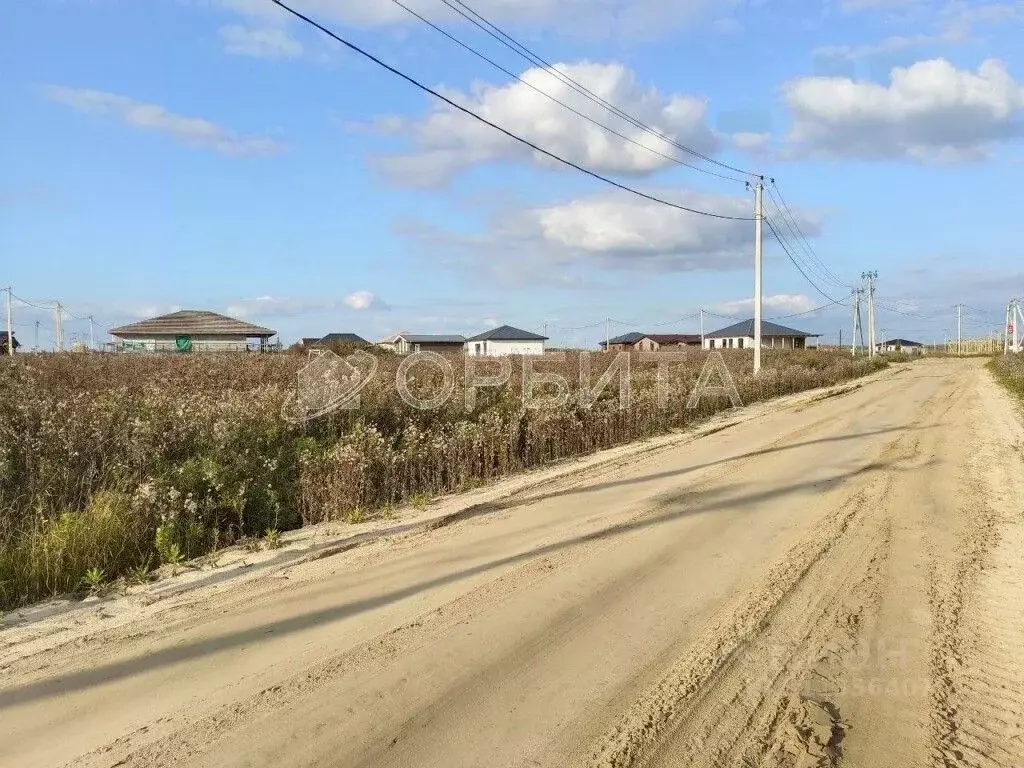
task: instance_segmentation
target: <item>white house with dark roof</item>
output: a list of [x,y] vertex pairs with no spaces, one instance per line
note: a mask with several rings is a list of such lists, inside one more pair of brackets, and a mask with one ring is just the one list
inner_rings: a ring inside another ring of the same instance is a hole
[[108,331],[114,340],[114,348],[120,351],[169,352],[242,352],[251,350],[250,341],[257,342],[255,349],[266,350],[269,339],[276,335],[276,331],[209,311],[183,310],[115,328]]
[[893,352],[902,352],[910,354],[923,354],[925,350],[925,345],[919,342],[905,339],[896,338],[898,339],[890,339],[879,343],[876,345],[878,353]]
[[466,341],[465,337],[461,335],[417,334],[406,332],[401,332],[387,337],[377,342],[377,346],[387,349],[398,354],[407,354],[417,352],[424,352],[451,353],[462,352]]
[[468,356],[497,356],[520,355],[526,356],[543,355],[547,337],[507,325],[503,325],[472,337],[465,341],[465,351]]
[[[749,319],[705,335],[704,349],[735,349],[754,348],[754,319]],[[820,335],[808,333],[766,321],[761,323],[762,348],[780,348],[799,349],[806,348],[808,339],[821,337]]]

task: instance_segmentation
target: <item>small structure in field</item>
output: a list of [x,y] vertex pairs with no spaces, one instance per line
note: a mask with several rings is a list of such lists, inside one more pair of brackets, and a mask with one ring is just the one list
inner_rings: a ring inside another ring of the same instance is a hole
[[309,340],[303,338],[303,345],[307,347],[318,347],[322,348],[337,344],[356,346],[371,346],[369,342],[358,335],[354,333],[330,333],[321,338]]
[[520,355],[528,356],[543,355],[548,337],[507,325],[503,325],[469,338],[465,343],[465,353],[469,356],[497,356]]
[[251,351],[250,340],[258,342],[254,349],[266,351],[269,340],[276,335],[276,331],[209,311],[193,310],[183,310],[115,328],[110,330],[116,351],[167,352],[243,352]]
[[[754,348],[754,319],[749,319],[705,335],[704,349],[735,349]],[[762,348],[776,348],[799,349],[806,348],[808,339],[819,338],[821,334],[813,334],[786,327],[769,321],[761,321]]]
[[909,354],[924,354],[925,350],[925,345],[919,342],[903,339],[892,339],[876,344],[876,350],[881,353],[892,352],[903,352]]
[[462,351],[466,341],[465,337],[460,335],[416,334],[401,332],[376,342],[378,346],[398,354],[407,354],[415,352],[422,352],[453,353]]
[[[0,356],[11,354],[11,353],[8,349],[8,334],[4,331],[0,331]],[[21,346],[16,336],[12,334],[11,337],[12,341],[13,353],[16,353]]]
[[613,351],[627,351],[650,352],[677,350],[684,347],[701,347],[701,338],[699,334],[646,334],[638,332],[632,332],[600,343],[602,350],[606,347]]

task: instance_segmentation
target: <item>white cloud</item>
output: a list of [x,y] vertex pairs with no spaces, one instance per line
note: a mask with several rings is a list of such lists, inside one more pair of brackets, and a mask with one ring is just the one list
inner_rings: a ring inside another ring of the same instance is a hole
[[219,34],[224,44],[224,51],[230,54],[261,58],[296,58],[302,56],[304,50],[303,45],[284,29],[279,27],[250,27],[239,25],[230,25],[220,28]]
[[816,55],[854,59],[858,59],[884,54],[890,54],[918,47],[959,44],[976,41],[975,32],[977,26],[1003,24],[1024,20],[1024,2],[978,2],[974,0],[952,0],[933,6],[911,0],[903,2],[898,1],[860,0],[858,5],[846,10],[860,10],[870,7],[905,8],[914,12],[914,16],[905,20],[915,28],[930,27],[929,31],[890,36],[876,43],[831,45],[822,46],[813,50]]
[[[644,148],[649,147],[664,155],[679,155],[672,145],[614,116],[544,70],[532,67],[522,74],[523,82],[500,85],[475,83],[470,93],[447,91],[445,96],[541,147],[598,171],[625,174],[646,174],[673,165],[669,160]],[[420,120],[409,121],[391,115],[376,122],[378,131],[412,133],[413,152],[378,159],[386,172],[407,183],[430,185],[442,182],[459,170],[481,162],[531,157],[530,151],[511,139],[441,103]],[[614,104],[672,139],[707,154],[717,150],[717,140],[706,122],[708,105],[701,99],[681,94],[661,95],[656,89],[640,85],[633,72],[621,64],[582,62],[555,66],[603,99]],[[545,92],[633,140],[621,139],[565,109],[529,86]],[[548,165],[554,161],[532,152],[533,161]]]
[[[808,312],[822,303],[804,294],[778,294],[762,297],[762,311],[767,314],[776,313],[784,315]],[[754,298],[748,298],[722,303],[712,307],[712,311],[725,315],[734,316],[752,316],[754,309]]]
[[[444,254],[444,265],[466,269],[507,284],[531,284],[541,273],[545,285],[578,288],[599,282],[602,270],[630,271],[652,273],[729,270],[748,267],[753,260],[753,222],[715,219],[681,211],[616,192],[599,193],[563,203],[510,210],[500,209],[490,220],[482,234],[466,237],[438,231],[425,225],[407,227],[404,233]],[[744,197],[729,197],[689,191],[661,190],[656,193],[677,204],[733,216],[752,216],[752,200]],[[793,211],[808,238],[820,233],[820,222],[799,210]]]
[[347,296],[344,300],[345,305],[352,309],[360,311],[375,309],[385,309],[387,306],[384,302],[369,291],[357,291]]
[[[539,26],[558,25],[561,32],[584,36],[661,36],[669,31],[705,18],[711,11],[720,14],[721,10],[739,4],[737,0],[573,0],[476,0],[471,6],[482,15],[498,24],[512,22],[519,26]],[[336,21],[351,25],[367,27],[418,23],[399,6],[390,0],[291,0],[297,10],[323,21]],[[218,0],[220,6],[263,20],[284,18],[287,14],[267,0]],[[451,22],[453,14],[440,3],[421,0],[407,0],[407,4],[426,17],[434,20]]]
[[839,77],[809,77],[786,83],[782,93],[794,119],[789,137],[792,153],[883,159],[905,157],[920,161],[958,161],[984,158],[992,143],[1021,134],[1021,111],[1024,107],[1024,87],[1017,83],[1000,60],[985,60],[976,71],[959,70],[943,58],[915,63],[912,67],[892,69],[890,85]]
[[179,115],[160,105],[140,102],[124,96],[101,91],[60,86],[47,86],[44,91],[50,99],[82,112],[106,116],[112,116],[133,127],[167,134],[187,144],[205,148],[229,155],[272,155],[283,151],[284,147],[277,141],[268,137],[239,135],[205,119]]
[[335,298],[318,298],[314,297],[298,298],[263,296],[232,301],[223,310],[226,315],[243,318],[289,318],[318,313],[333,312],[341,310],[364,310],[369,309],[386,310],[390,307],[381,299],[366,291],[358,291],[345,297]]
[[921,0],[842,0],[841,5],[844,10],[853,11],[879,9],[902,8],[918,5]]
[[770,133],[750,132],[736,132],[729,137],[732,145],[736,150],[755,153],[763,152],[767,149],[768,145],[772,138]]

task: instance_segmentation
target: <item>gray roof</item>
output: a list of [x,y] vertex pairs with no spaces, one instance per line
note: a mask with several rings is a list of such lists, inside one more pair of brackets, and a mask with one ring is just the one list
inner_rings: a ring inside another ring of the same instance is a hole
[[892,339],[880,343],[884,346],[902,346],[917,347],[924,346],[922,343],[904,339]]
[[111,329],[110,334],[118,336],[144,336],[215,335],[236,336],[248,338],[268,338],[276,335],[276,331],[209,311],[183,310]]
[[369,344],[366,340],[354,333],[330,333],[314,342],[321,344],[329,344],[333,342],[350,343],[365,345]]
[[[753,337],[755,328],[753,319],[749,319],[705,335],[705,338],[712,338]],[[763,320],[761,324],[761,330],[762,336],[809,338],[820,336],[820,334],[812,334],[779,325],[769,321]]]
[[472,337],[467,341],[481,341],[485,340],[500,341],[542,341],[547,340],[547,337],[507,325],[503,325]]
[[[644,334],[637,332],[631,332],[626,334],[616,337],[610,339],[608,343],[613,344],[634,344],[647,336]],[[605,344],[602,341],[602,346]]]
[[413,334],[400,334],[400,337],[409,343],[416,343],[439,344],[443,343],[462,344],[466,341],[465,337],[460,335],[435,335]]

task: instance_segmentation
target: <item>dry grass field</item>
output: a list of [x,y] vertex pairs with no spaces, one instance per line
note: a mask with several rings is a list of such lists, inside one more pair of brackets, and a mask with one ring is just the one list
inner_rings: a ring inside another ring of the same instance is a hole
[[[472,487],[518,471],[683,428],[730,406],[727,397],[704,398],[695,410],[685,404],[704,362],[704,353],[698,352],[667,371],[667,401],[657,403],[654,364],[633,358],[631,406],[620,409],[615,381],[589,409],[573,401],[561,407],[535,410],[523,406],[521,361],[514,361],[512,379],[502,388],[481,390],[474,408],[467,411],[462,394],[463,358],[452,358],[456,379],[455,395],[438,410],[411,409],[397,395],[394,384],[399,358],[381,355],[379,374],[362,393],[362,407],[298,425],[283,419],[282,408],[306,359],[298,355],[188,356],[27,355],[0,363],[0,607],[9,608],[50,595],[92,589],[119,577],[142,579],[156,566],[187,560],[224,546],[276,536],[278,532],[329,519],[355,521],[388,514],[390,507]],[[886,365],[824,351],[766,353],[764,375],[753,379],[750,354],[727,354],[726,360],[745,404],[852,379]],[[438,390],[441,374],[424,365],[411,371],[410,386],[426,396]],[[570,353],[563,362],[540,362],[537,370],[562,373],[571,383],[579,380],[579,357]],[[611,359],[595,354],[590,377],[595,382]]]

